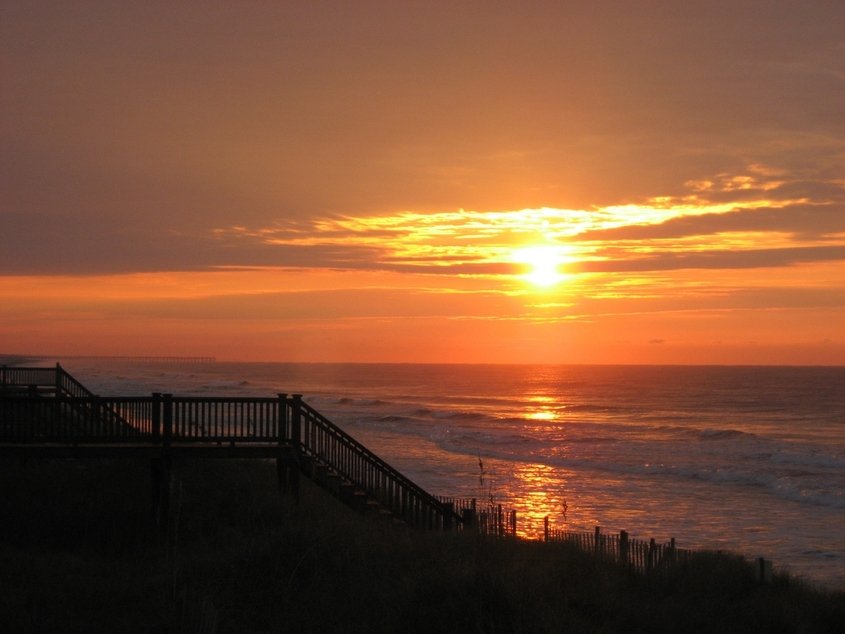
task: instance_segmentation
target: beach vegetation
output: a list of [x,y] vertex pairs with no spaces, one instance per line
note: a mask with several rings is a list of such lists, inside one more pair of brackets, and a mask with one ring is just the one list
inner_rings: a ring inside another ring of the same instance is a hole
[[787,575],[777,573],[770,584],[758,583],[749,564],[739,556],[700,552],[688,566],[660,575],[644,576],[566,545],[455,533],[422,532],[379,517],[357,514],[305,480],[298,502],[278,491],[273,464],[260,461],[197,460],[177,465],[178,480],[173,492],[173,531],[163,537],[152,516],[148,460],[117,461],[0,461],[0,618],[6,631],[119,632],[674,632],[838,632],[845,619],[845,593],[819,589]]

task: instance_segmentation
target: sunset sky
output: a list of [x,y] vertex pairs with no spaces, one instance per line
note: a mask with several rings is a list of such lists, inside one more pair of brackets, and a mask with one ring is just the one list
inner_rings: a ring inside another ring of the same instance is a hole
[[0,353],[68,355],[206,355],[235,360],[452,362],[845,364],[845,3],[840,0],[738,0],[541,2],[375,1],[115,2],[0,0]]

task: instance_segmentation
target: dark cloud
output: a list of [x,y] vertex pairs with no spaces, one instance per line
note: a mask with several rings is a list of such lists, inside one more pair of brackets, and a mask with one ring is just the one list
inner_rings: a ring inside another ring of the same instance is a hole
[[231,266],[249,267],[255,266],[342,268],[371,268],[382,252],[378,248],[362,246],[268,244],[257,239],[219,238],[210,233],[183,233],[153,226],[125,226],[114,219],[102,220],[93,224],[78,222],[76,218],[63,215],[31,214],[0,214],[0,270],[7,275],[43,274],[60,275],[93,275],[97,274],[166,271],[192,271]]
[[726,232],[786,232],[805,238],[823,238],[830,235],[845,232],[845,203],[826,204],[796,204],[778,208],[771,207],[747,209],[739,209],[730,212],[680,216],[659,224],[629,225],[616,228],[590,231],[575,236],[574,240],[597,241],[662,239],[710,235]]
[[602,261],[590,261],[573,264],[571,268],[575,272],[638,272],[692,269],[751,269],[790,266],[803,263],[841,261],[845,260],[845,246],[816,246],[812,247],[799,247],[764,249],[732,250],[715,250],[707,252],[683,253],[658,253],[643,257],[621,255],[619,252],[611,253],[612,257]]

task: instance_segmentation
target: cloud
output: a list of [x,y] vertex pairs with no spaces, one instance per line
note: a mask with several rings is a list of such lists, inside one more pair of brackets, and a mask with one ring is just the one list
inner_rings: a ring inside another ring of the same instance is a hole
[[574,237],[583,241],[660,240],[693,236],[705,236],[729,232],[786,232],[805,239],[823,239],[845,233],[845,203],[817,204],[798,203],[782,207],[766,207],[750,209],[739,208],[725,213],[708,213],[676,217],[656,224],[636,224],[586,231]]
[[613,258],[601,261],[588,261],[573,265],[573,269],[581,273],[662,271],[688,269],[748,269],[792,266],[801,263],[845,261],[845,246],[815,246],[768,249],[726,250],[715,249],[709,252],[697,253],[657,253],[642,257],[631,255],[626,256],[615,253]]
[[[344,3],[263,3],[241,12],[223,4],[206,7],[160,3],[117,10],[110,2],[55,6],[21,3],[4,10],[0,38],[5,67],[0,115],[2,223],[0,266],[12,273],[190,270],[225,265],[395,267],[395,241],[414,236],[432,219],[460,232],[464,240],[497,245],[504,230],[526,240],[544,235],[544,227],[465,222],[449,225],[445,210],[560,210],[547,217],[554,239],[581,233],[583,240],[615,228],[591,221],[612,206],[643,205],[659,196],[680,200],[691,193],[682,183],[700,183],[694,204],[742,207],[768,200],[772,218],[756,215],[764,231],[781,223],[797,235],[822,236],[836,232],[835,210],[809,213],[793,222],[774,211],[780,202],[841,203],[842,110],[841,6],[823,2],[809,7],[759,1],[726,10],[710,2],[686,2],[673,8],[631,7],[621,3],[502,5],[481,14],[465,7],[384,2]],[[212,232],[233,227],[276,231],[274,245],[264,235],[229,243]],[[400,216],[400,210],[417,210],[402,225],[355,227],[341,220]],[[669,216],[647,220],[669,231],[703,231]],[[481,256],[466,253],[466,264],[477,264]]]

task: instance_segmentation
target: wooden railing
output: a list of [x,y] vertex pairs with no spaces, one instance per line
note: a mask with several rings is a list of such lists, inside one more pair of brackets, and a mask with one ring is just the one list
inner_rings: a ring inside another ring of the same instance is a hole
[[98,397],[72,398],[61,396],[49,398],[15,397],[3,396],[0,400],[0,442],[116,442],[146,440],[150,438],[151,400],[143,397],[127,398],[104,398]]
[[[4,368],[1,380],[10,385],[55,386],[55,396],[48,398],[6,391],[0,399],[0,442],[70,442],[106,443],[149,442],[166,446],[181,443],[272,443],[289,446],[301,458],[300,467],[317,464],[352,485],[385,510],[414,526],[445,530],[461,526],[464,522],[451,503],[442,502],[406,477],[318,412],[302,401],[301,395],[279,395],[274,398],[223,398],[177,397],[167,394],[154,394],[150,397],[97,397],[58,365],[54,368]],[[485,515],[479,514],[487,532],[493,532]],[[505,524],[499,521],[497,531]]]
[[250,398],[176,397],[169,395],[153,394],[153,410],[159,412],[160,425],[154,425],[153,435],[169,442],[191,441],[234,442],[275,442],[288,443],[291,435],[288,429],[288,406],[285,394],[274,398]]
[[57,393],[65,396],[77,398],[94,397],[95,395],[66,371],[57,363],[56,370],[56,378],[55,382],[57,387]]
[[20,391],[42,388],[47,388],[57,393],[60,389],[58,385],[60,365],[55,368],[36,368],[0,366],[0,390],[7,391],[15,390]]
[[450,504],[442,502],[403,475],[304,402],[298,394],[289,399],[292,441],[300,446],[304,455],[327,465],[343,477],[356,484],[369,496],[394,515],[415,526],[426,528],[449,530],[463,521]]

